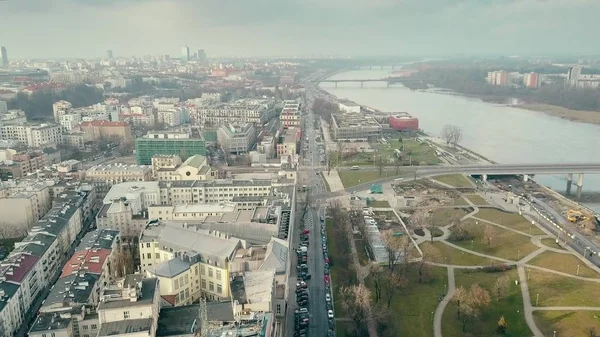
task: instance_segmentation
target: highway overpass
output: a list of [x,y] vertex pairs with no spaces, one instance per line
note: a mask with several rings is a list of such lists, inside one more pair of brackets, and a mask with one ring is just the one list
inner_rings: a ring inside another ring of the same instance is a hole
[[[410,179],[432,177],[440,175],[455,174],[480,175],[485,179],[490,175],[523,175],[526,181],[531,174],[568,174],[568,186],[570,186],[573,172],[579,175],[576,184],[580,195],[583,184],[583,174],[600,174],[600,163],[548,163],[546,164],[505,164],[473,165],[433,166],[414,166],[412,172],[384,178],[362,184],[339,191],[314,196],[318,199],[340,196],[348,192],[364,190],[369,188],[373,184],[385,183],[400,178]],[[359,170],[377,170],[380,168],[374,167],[364,167]],[[351,170],[351,168],[338,168],[344,170]]]

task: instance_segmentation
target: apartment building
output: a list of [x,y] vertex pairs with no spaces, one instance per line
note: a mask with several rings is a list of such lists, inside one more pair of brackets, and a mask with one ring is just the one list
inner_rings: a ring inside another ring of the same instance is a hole
[[193,119],[203,125],[207,124],[216,126],[231,123],[251,123],[257,125],[263,125],[276,115],[276,110],[273,101],[267,100],[249,100],[241,100],[231,103],[217,103],[210,106],[197,109],[195,114],[191,114]]
[[7,112],[8,110],[7,106],[7,102],[2,100],[0,100],[0,114],[3,114]]
[[96,224],[99,229],[110,229],[120,231],[122,238],[130,239],[139,235],[147,221],[142,213],[134,213],[134,208],[130,202],[124,197],[123,197],[108,204],[104,204],[96,216]]
[[133,140],[133,136],[130,123],[124,122],[101,120],[94,120],[92,121],[85,121],[80,124],[81,130],[85,135],[84,141],[97,141],[103,139],[119,138],[123,141],[129,141]]
[[[69,251],[78,234],[82,228],[82,212],[81,207],[85,203],[87,195],[83,192],[72,194],[65,194],[56,197],[54,205],[50,211],[32,227],[26,238],[19,242],[15,243],[15,248],[0,265],[0,290],[4,290],[5,294],[0,304],[0,329],[10,336],[24,323],[23,318],[33,302],[43,289],[50,286],[53,279],[59,275],[63,258]],[[16,285],[16,288],[8,284]]]
[[121,113],[119,116],[119,121],[128,123],[134,126],[155,126],[155,118],[153,113],[147,114],[141,114],[133,113],[125,114]]
[[0,208],[2,211],[2,220],[3,224],[1,229],[3,237],[21,237],[49,211],[51,207],[50,189],[45,184],[26,181],[16,182],[0,182]]
[[226,152],[238,155],[247,153],[255,147],[256,143],[256,129],[252,123],[245,123],[243,124],[227,124],[220,127],[217,131],[217,136],[218,142]]
[[0,100],[0,125],[22,125],[27,122],[26,113],[22,110],[6,110],[2,111],[2,103],[7,104]]
[[81,150],[85,150],[86,138],[85,133],[84,133],[80,131],[71,131],[71,132],[63,134],[63,143],[65,146]]
[[130,274],[108,286],[105,289],[101,294],[100,303],[97,310],[100,327],[97,337],[109,336],[146,337],[152,337],[156,336],[157,323],[160,311],[161,300],[160,296],[159,281],[157,278],[144,278],[139,274]]
[[290,128],[282,131],[282,134],[279,134],[278,141],[276,147],[277,158],[282,158],[290,155],[293,159],[293,163],[297,163],[297,156],[299,152],[299,148],[298,146],[301,139],[301,128]]
[[53,104],[53,112],[54,120],[56,123],[60,123],[61,117],[66,114],[68,114],[71,110],[73,108],[71,103],[63,100],[62,100]]
[[152,180],[152,170],[150,166],[142,165],[114,163],[116,164],[100,164],[90,168],[85,171],[84,179],[96,186],[97,192],[100,196],[104,196],[114,184],[125,182],[144,181],[148,181]]
[[486,80],[490,84],[498,86],[508,86],[512,85],[512,74],[506,71],[500,70],[502,71],[498,71],[488,72]]
[[14,140],[25,146],[38,148],[45,147],[53,147],[63,142],[62,131],[62,126],[54,124],[32,124],[18,125],[6,125],[0,126],[0,138],[7,140]]
[[362,140],[366,141],[379,139],[381,135],[382,126],[372,117],[360,114],[347,114],[340,113],[332,115],[332,120],[331,127],[334,139],[338,141],[347,140]]
[[10,173],[11,177],[14,179],[20,178],[49,166],[49,159],[47,154],[42,151],[30,151],[17,153],[17,151],[10,149],[5,150],[0,150],[0,152],[4,152],[4,161],[0,160],[0,172],[5,172]]
[[166,110],[159,110],[157,113],[157,117],[158,123],[162,123],[167,126],[174,127],[183,124],[184,116],[184,112],[179,108],[174,108]]
[[202,295],[212,300],[221,300],[229,297],[229,283],[228,262],[234,258],[237,250],[245,245],[243,241],[217,231],[204,230],[178,223],[155,221],[150,221],[140,236],[139,245],[142,272],[148,275],[155,276],[161,280],[161,294],[164,299],[175,306],[189,304],[197,299]]
[[291,127],[300,127],[301,123],[300,105],[298,102],[289,100],[283,102],[283,107],[280,116],[280,121],[282,126],[286,128]]
[[159,182],[160,194],[159,204],[167,205],[206,203],[216,203],[232,201],[234,197],[243,196],[270,196],[272,193],[272,187],[271,180],[241,180],[220,179],[209,181],[179,181]]
[[342,101],[338,102],[338,107],[341,112],[348,113],[360,113],[361,111],[361,106],[351,101],[345,100],[340,100]]
[[185,162],[181,163],[181,159],[177,156],[153,156],[152,161],[153,175],[155,179],[163,181],[172,180],[213,180],[218,178],[218,171],[209,165],[206,157],[199,155],[195,155],[188,158]]
[[65,132],[69,132],[82,121],[82,115],[79,113],[67,113],[69,114],[65,114],[61,115],[59,122]]
[[152,157],[155,155],[178,155],[184,160],[194,155],[206,155],[205,140],[199,136],[196,138],[191,138],[189,133],[178,133],[170,132],[156,133],[152,132],[141,138],[135,140],[136,159],[138,164],[149,165],[152,163]]

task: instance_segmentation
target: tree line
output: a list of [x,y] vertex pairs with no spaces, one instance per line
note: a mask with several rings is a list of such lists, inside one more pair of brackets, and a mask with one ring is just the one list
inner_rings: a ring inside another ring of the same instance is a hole
[[424,89],[431,85],[440,88],[445,88],[464,95],[478,97],[487,101],[504,103],[511,98],[517,98],[528,103],[538,103],[554,105],[576,110],[585,110],[600,111],[600,89],[578,89],[565,86],[562,81],[552,84],[544,85],[539,88],[523,88],[496,86],[486,83],[487,72],[498,69],[476,68],[434,68],[420,71],[400,81],[404,85],[412,89]]
[[24,111],[28,120],[45,120],[52,119],[53,113],[52,105],[61,100],[69,101],[75,108],[93,105],[104,101],[103,90],[92,86],[82,84],[67,88],[60,92],[55,92],[51,90],[43,90],[34,92],[30,95],[22,92],[17,94],[17,96],[7,102],[9,109],[20,109]]

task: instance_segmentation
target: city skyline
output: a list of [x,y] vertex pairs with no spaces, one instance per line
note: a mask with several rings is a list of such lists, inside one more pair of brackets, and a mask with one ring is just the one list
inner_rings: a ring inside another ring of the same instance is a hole
[[[96,58],[104,56],[109,48],[121,57],[162,54],[177,55],[184,45],[207,50],[210,56],[270,56],[345,55],[351,56],[378,55],[522,54],[554,54],[559,53],[600,54],[600,47],[592,43],[595,31],[600,31],[600,23],[595,18],[600,11],[600,3],[583,0],[530,0],[526,1],[506,0],[485,4],[472,0],[422,2],[414,0],[394,1],[390,0],[360,1],[348,6],[340,0],[279,1],[267,0],[234,3],[214,0],[189,2],[180,0],[105,0],[58,0],[51,2],[36,0],[0,2],[0,30],[10,31],[19,26],[19,32],[4,36],[0,44],[6,46],[13,58]],[[569,24],[563,17],[578,17],[577,25]]]

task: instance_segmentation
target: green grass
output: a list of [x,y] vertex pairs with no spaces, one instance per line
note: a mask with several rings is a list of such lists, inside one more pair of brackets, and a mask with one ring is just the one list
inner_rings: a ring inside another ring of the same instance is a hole
[[[334,262],[339,260],[339,254],[335,245],[332,238],[334,225],[332,219],[326,219],[327,241],[328,255],[333,263],[331,266],[330,271],[331,282],[333,291],[333,299],[339,297],[339,287],[343,285],[343,283],[352,282],[356,280],[342,280],[343,278],[341,275],[344,273],[341,271],[347,267]],[[341,305],[340,301],[334,301],[334,312],[336,317],[344,317],[345,313]],[[320,244],[318,243],[311,243],[311,245],[316,244]],[[322,282],[319,279],[318,282]]]
[[475,194],[466,194],[462,196],[467,199],[473,203],[475,205],[489,205],[489,204],[484,198],[479,195]]
[[342,182],[345,188],[347,188],[361,184],[367,183],[376,180],[383,179],[387,177],[392,177],[396,175],[396,170],[384,170],[380,176],[379,171],[365,170],[339,170],[338,173]]
[[463,197],[459,197],[456,199],[454,199],[452,205],[457,206],[469,206],[469,205]]
[[590,336],[590,329],[594,328],[596,333],[600,333],[600,311],[596,312],[592,311],[534,311],[533,314],[536,324],[545,336],[553,336],[555,330],[556,332],[556,336]]
[[370,201],[368,206],[376,208],[389,208],[390,206],[389,202],[386,200],[372,200],[374,201]]
[[[520,287],[519,285],[515,285],[514,280],[518,279],[517,270],[512,270],[501,273],[469,272],[461,270],[455,270],[455,279],[457,287],[462,286],[467,288],[474,284],[478,284],[490,293],[491,301],[490,305],[482,311],[478,319],[469,321],[466,332],[462,332],[462,323],[456,319],[456,306],[453,302],[449,303],[444,312],[442,323],[442,333],[444,337],[468,337],[472,336],[485,337],[508,336],[518,337],[531,336],[532,334],[526,322],[522,309],[523,305]],[[494,284],[498,278],[507,274],[511,280],[508,292],[505,296],[499,299],[493,294],[493,288]],[[497,323],[501,316],[504,316],[508,327],[508,331],[504,336],[496,332]]]
[[557,243],[555,238],[543,238],[542,240],[541,238],[541,243],[548,247],[553,248],[564,250],[566,249]]
[[[345,158],[340,161],[340,166],[375,166],[380,155],[386,162],[386,166],[393,166],[397,157],[393,150],[400,149],[404,146],[404,150],[407,154],[411,151],[412,163],[413,166],[424,164],[425,165],[435,165],[441,163],[435,153],[435,149],[424,143],[420,143],[411,139],[404,139],[403,144],[395,140],[389,140],[389,144],[371,143],[371,147],[377,151],[371,152],[361,152],[349,157]],[[412,164],[407,155],[401,165],[405,166]]]
[[490,221],[513,229],[518,230],[524,233],[532,235],[542,235],[546,233],[534,225],[522,216],[517,213],[513,213],[505,212],[495,209],[488,209],[480,209],[474,216],[474,217]]
[[455,187],[459,188],[463,188],[474,187],[473,185],[468,178],[463,175],[459,174],[453,174],[451,175],[442,175],[433,177],[433,179],[442,183]]
[[[447,268],[433,267],[429,266],[430,277],[429,281],[425,283],[418,283],[418,276],[416,268],[410,268],[407,275],[409,279],[409,284],[406,288],[398,290],[394,297],[390,307],[390,313],[395,323],[395,336],[428,337],[432,336],[433,330],[433,315],[439,303],[438,299],[444,292],[447,282]],[[369,277],[365,280],[365,284],[369,286],[374,294],[373,280]],[[386,296],[384,292],[381,301],[384,306],[386,303]]]
[[465,252],[447,245],[442,242],[437,241],[431,242],[427,241],[420,244],[420,248],[425,252],[429,252],[433,262],[448,264],[461,265],[468,266],[485,265],[489,264],[489,259],[485,258]]
[[547,251],[540,254],[528,262],[526,263],[533,265],[543,267],[557,271],[573,275],[577,275],[577,270],[579,265],[579,276],[591,278],[599,278],[600,274],[585,265],[586,264],[572,254],[566,254]]
[[600,306],[600,284],[596,282],[586,281],[563,276],[538,270],[532,268],[527,270],[529,280],[528,282],[532,305],[536,306],[536,298],[539,293],[539,299],[538,306],[542,307],[549,306]]
[[465,210],[460,208],[456,209],[452,208],[438,208],[433,211],[432,217],[431,221],[432,220],[435,225],[441,226],[445,226],[451,224],[453,218],[459,219],[470,213]]
[[[538,249],[538,247],[532,244],[529,237],[491,225],[480,222],[476,226],[474,220],[470,219],[462,223],[464,227],[475,236],[473,240],[455,241],[452,242],[464,248],[472,250],[481,253],[510,260],[515,261],[525,256]],[[490,247],[483,239],[484,230],[488,225],[492,232],[492,239]]]

